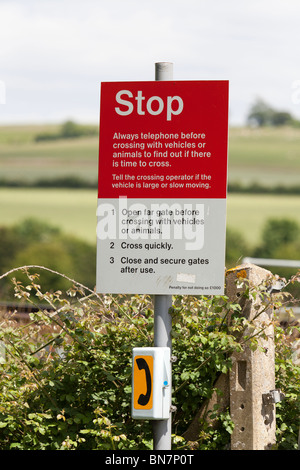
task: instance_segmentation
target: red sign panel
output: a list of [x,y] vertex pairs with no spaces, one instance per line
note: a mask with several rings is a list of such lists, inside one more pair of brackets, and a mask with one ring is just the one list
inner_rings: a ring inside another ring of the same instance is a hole
[[101,101],[98,194],[98,198],[118,198],[122,196],[129,198],[226,198],[227,174],[228,110],[228,81],[152,81],[150,82],[110,82],[101,84]]

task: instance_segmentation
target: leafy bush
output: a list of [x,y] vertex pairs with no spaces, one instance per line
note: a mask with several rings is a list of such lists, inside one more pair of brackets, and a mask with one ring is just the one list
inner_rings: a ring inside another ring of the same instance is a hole
[[276,405],[276,428],[277,448],[280,450],[298,450],[298,437],[300,430],[300,386],[299,382],[300,372],[299,361],[297,366],[293,359],[291,348],[291,343],[289,336],[292,330],[300,331],[299,325],[289,327],[288,333],[278,324],[275,329],[276,337],[276,343],[277,347],[276,352],[275,370],[276,376],[276,387],[285,391],[285,399]]
[[[133,420],[130,413],[131,391],[131,366],[132,348],[153,345],[153,308],[151,296],[122,296],[100,295],[63,275],[69,286],[66,292],[42,292],[39,275],[31,273],[33,269],[25,268],[22,282],[13,277],[16,298],[29,300],[33,305],[48,304],[50,309],[39,309],[30,315],[30,321],[20,325],[9,315],[3,315],[1,322],[0,339],[5,348],[5,360],[0,361],[1,380],[0,403],[0,449],[41,450],[75,449],[79,450],[130,449],[152,449],[152,430],[150,422]],[[235,336],[244,329],[239,303],[231,303],[226,296],[202,297],[175,296],[172,309],[173,339],[173,354],[179,358],[173,365],[173,399],[178,411],[173,414],[173,448],[221,449],[226,447],[230,441],[232,425],[228,411],[213,410],[218,426],[212,426],[204,421],[197,442],[188,443],[182,437],[200,407],[214,392],[216,378],[230,370],[232,352],[243,349],[243,343]],[[299,369],[291,363],[288,345],[282,332],[278,334],[277,366],[278,382],[283,391],[288,390],[289,399],[280,411],[280,445],[284,448],[295,448],[295,410],[299,410]],[[20,267],[9,272],[14,275]],[[246,295],[251,295],[248,288]]]
[[289,243],[296,242],[299,238],[300,232],[300,228],[296,221],[284,218],[282,219],[271,219],[267,220],[263,228],[262,237],[262,241],[261,245],[255,251],[254,256],[261,256],[269,258],[273,257],[277,250],[283,246]]
[[[62,233],[60,229],[45,222],[30,218],[10,227],[0,227],[1,242],[0,249],[0,272],[8,271],[12,266],[16,266],[32,264],[46,266],[55,271],[63,272],[70,277],[75,278],[80,282],[90,288],[94,288],[94,283],[96,268],[96,247],[86,242],[71,236]],[[54,274],[49,271],[41,271],[41,282],[45,290],[49,290],[66,289],[68,285],[63,278]],[[14,295],[9,283],[3,283],[0,287],[0,292],[3,298],[12,298]]]
[[[262,231],[261,242],[258,247],[254,249],[253,254],[254,257],[274,259],[299,260],[300,258],[300,245],[299,241],[300,237],[300,228],[298,223],[294,220],[286,218],[270,218],[265,223]],[[284,267],[264,266],[272,272],[276,269],[276,274],[284,278],[288,279],[295,275],[296,268]],[[295,298],[299,298],[300,294],[300,287],[298,283],[290,283],[288,290]]]
[[249,248],[246,242],[241,234],[236,230],[227,227],[226,232],[226,265],[227,269],[231,268],[241,263],[243,257],[249,256]]

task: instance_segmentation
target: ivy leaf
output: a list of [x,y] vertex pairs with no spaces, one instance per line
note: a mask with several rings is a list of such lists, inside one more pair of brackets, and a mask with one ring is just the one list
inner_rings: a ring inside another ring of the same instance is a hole
[[180,378],[181,376],[181,379],[185,381],[186,379],[187,381],[190,377],[190,373],[186,371],[187,372],[182,372]]

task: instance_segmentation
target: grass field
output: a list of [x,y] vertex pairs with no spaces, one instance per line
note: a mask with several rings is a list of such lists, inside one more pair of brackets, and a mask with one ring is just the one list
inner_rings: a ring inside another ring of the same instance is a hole
[[[59,140],[47,142],[35,142],[33,137],[42,132],[55,132],[59,126],[1,126],[0,132],[1,178],[16,179],[27,181],[33,181],[37,179],[54,178],[75,175],[92,182],[97,181],[98,137]],[[299,184],[300,164],[300,129],[286,128],[251,129],[247,128],[230,128],[229,136],[228,182],[248,184],[254,182],[266,185],[281,184],[287,186],[294,184]]]
[[229,182],[238,182],[246,184],[255,182],[267,185],[275,185],[280,184],[287,186],[294,184],[299,184],[300,164],[300,130],[291,128],[273,128],[259,129],[235,128],[229,130],[229,149],[228,178]]
[[250,194],[232,194],[228,196],[227,209],[227,226],[238,230],[252,247],[256,246],[260,239],[262,228],[266,220],[270,218],[280,219],[283,218],[294,220],[300,225],[300,196],[294,196],[254,195]]
[[[1,126],[0,131],[0,177],[12,180],[31,181],[69,176],[78,176],[89,181],[97,183],[98,137],[85,137],[36,143],[34,139],[38,133],[49,132],[57,132],[60,126]],[[243,128],[234,128],[229,130],[229,153],[228,176],[229,182],[247,184],[255,182],[264,185],[275,185],[280,184],[286,186],[300,184],[300,129],[286,128],[253,129]],[[0,192],[0,225],[15,223],[27,217],[36,217],[58,226],[63,230],[92,242],[95,242],[97,190],[77,190],[2,188]],[[227,225],[240,231],[251,245],[255,245],[259,239],[262,227],[267,218],[273,217],[277,218],[286,217],[300,221],[300,196],[271,196],[240,194],[229,194],[228,201]]]
[[[92,243],[96,242],[96,220],[97,190],[51,189],[43,189],[1,188],[0,193],[0,214],[1,225],[10,225],[28,217],[34,217],[59,227],[65,232],[84,239]],[[227,226],[236,229],[243,235],[250,245],[255,246],[259,241],[262,227],[266,219],[287,217],[300,222],[300,196],[281,196],[233,194],[228,196],[227,209]]]
[[62,231],[93,243],[96,241],[96,222],[97,190],[84,190],[60,189],[2,188],[0,191],[0,225],[12,225],[26,218],[31,217],[44,221],[55,226],[60,227]]
[[37,143],[29,142],[21,144],[17,143],[6,144],[0,143],[1,167],[1,177],[9,180],[30,181],[34,181],[40,179],[53,179],[68,176],[80,176],[82,179],[93,182],[97,180],[98,139],[94,137],[59,140],[52,142],[41,142]]

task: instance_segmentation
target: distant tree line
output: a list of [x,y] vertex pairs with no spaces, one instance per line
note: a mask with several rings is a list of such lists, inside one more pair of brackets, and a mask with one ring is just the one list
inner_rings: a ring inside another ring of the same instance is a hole
[[273,127],[288,125],[296,127],[300,127],[300,121],[296,120],[288,111],[282,110],[277,110],[268,104],[263,100],[259,98],[251,107],[247,117],[247,124],[251,126],[263,127],[264,126],[275,126]]
[[76,175],[70,175],[68,176],[59,177],[53,178],[43,178],[37,179],[33,181],[29,180],[13,179],[4,178],[0,178],[0,187],[10,187],[43,188],[61,188],[84,189],[97,189],[98,184],[96,180],[92,181],[82,178]]
[[[82,189],[97,189],[98,185],[97,180],[91,181],[76,175],[67,176],[52,178],[43,178],[32,181],[28,180],[28,181],[14,179],[0,178],[0,187],[25,188],[23,187],[32,188],[59,188]],[[296,195],[300,194],[300,185],[286,185],[288,186],[281,185],[269,186],[254,182],[249,184],[243,184],[239,182],[230,182],[228,185],[228,193],[269,194]]]
[[269,194],[284,195],[292,195],[292,194],[296,195],[300,194],[300,185],[289,185],[285,186],[280,184],[272,186],[264,185],[256,182],[246,185],[238,182],[228,183],[228,192],[231,193]]
[[83,137],[84,136],[94,136],[98,134],[98,130],[97,126],[80,125],[70,120],[63,124],[58,132],[51,133],[49,132],[37,134],[35,138],[36,142],[53,140]]

